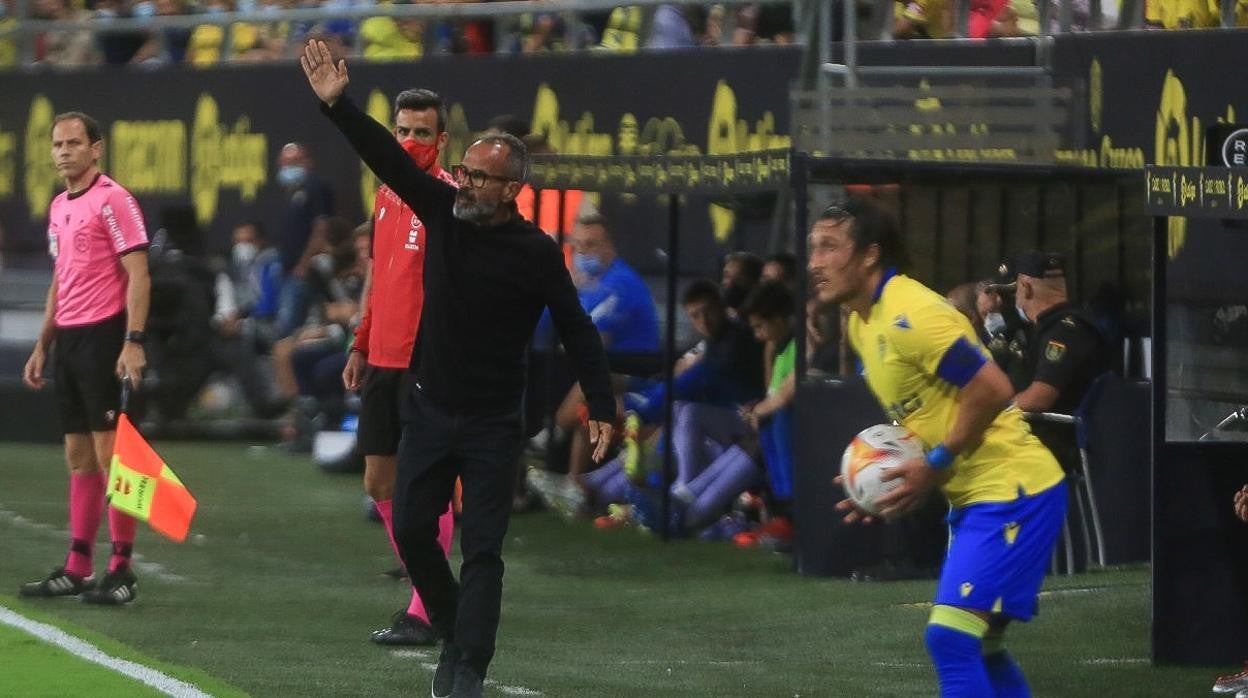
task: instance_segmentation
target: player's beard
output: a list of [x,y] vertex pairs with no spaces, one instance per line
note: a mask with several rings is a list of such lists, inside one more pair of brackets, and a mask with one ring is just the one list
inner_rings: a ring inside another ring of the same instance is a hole
[[477,196],[470,198],[461,192],[455,199],[452,212],[455,218],[480,225],[487,223],[496,213],[499,206],[498,202],[491,204],[484,202]]

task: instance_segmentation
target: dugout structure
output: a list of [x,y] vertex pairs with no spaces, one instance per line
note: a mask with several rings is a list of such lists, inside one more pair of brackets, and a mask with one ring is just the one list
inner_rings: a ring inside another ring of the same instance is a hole
[[[660,356],[632,355],[608,355],[613,372],[643,375],[657,368],[666,384],[663,424],[672,424],[673,366],[677,357],[676,336],[679,280],[681,276],[680,234],[684,196],[710,197],[717,203],[733,206],[746,197],[784,190],[788,185],[790,150],[769,150],[726,155],[673,155],[604,157],[565,155],[534,155],[531,160],[529,181],[535,191],[534,220],[542,219],[541,205],[550,205],[550,198],[542,195],[549,190],[628,195],[666,199],[667,215],[666,248],[661,252],[666,261],[662,352]],[[668,530],[670,501],[669,488],[674,478],[671,431],[663,429],[662,482],[660,497],[661,535],[665,541],[672,532]],[[552,231],[561,246],[568,231],[564,230],[566,197],[559,195],[552,203],[558,207],[558,230]],[[547,396],[552,408],[562,396]]]
[[1233,493],[1248,482],[1248,441],[1244,437],[1248,392],[1245,386],[1248,344],[1235,324],[1245,299],[1242,289],[1242,242],[1248,230],[1248,170],[1241,168],[1184,168],[1149,166],[1142,184],[1148,213],[1153,216],[1154,308],[1152,448],[1154,455],[1153,484],[1153,660],[1159,663],[1238,664],[1248,655],[1248,526],[1232,515]]

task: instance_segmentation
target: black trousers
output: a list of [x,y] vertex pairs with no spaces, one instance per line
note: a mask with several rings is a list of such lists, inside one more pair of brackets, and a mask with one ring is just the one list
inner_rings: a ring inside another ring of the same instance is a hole
[[[439,407],[415,387],[407,399],[398,457],[393,523],[396,542],[412,583],[420,595],[436,631],[459,650],[462,661],[483,677],[494,653],[500,614],[504,566],[500,550],[507,530],[516,481],[514,469],[522,447],[520,404],[495,414],[464,413]],[[462,479],[461,549],[463,560],[458,584],[437,541],[438,521],[452,498],[456,476]]]

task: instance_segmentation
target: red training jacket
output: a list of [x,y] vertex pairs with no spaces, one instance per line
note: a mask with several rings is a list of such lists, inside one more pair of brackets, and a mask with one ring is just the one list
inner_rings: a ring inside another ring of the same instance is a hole
[[[383,368],[408,368],[423,308],[423,269],[425,254],[425,232],[423,223],[389,187],[383,185],[376,194],[373,217],[374,227],[372,241],[372,273],[370,290],[365,300],[363,317],[356,331],[352,349],[364,353],[370,365]],[[449,172],[438,167],[430,174],[454,186],[454,181]]]

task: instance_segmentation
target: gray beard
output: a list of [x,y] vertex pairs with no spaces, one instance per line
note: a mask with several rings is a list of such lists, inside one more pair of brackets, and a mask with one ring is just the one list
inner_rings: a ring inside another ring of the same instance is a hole
[[489,207],[478,202],[474,204],[461,204],[457,199],[453,205],[452,213],[455,218],[468,222],[480,225],[484,224],[489,221],[497,210],[497,206]]

